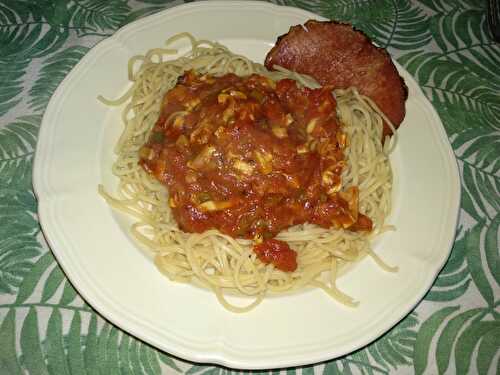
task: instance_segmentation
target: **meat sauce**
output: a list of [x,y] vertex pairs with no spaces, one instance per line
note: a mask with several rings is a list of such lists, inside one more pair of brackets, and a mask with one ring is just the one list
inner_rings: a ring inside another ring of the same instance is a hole
[[299,87],[294,80],[284,79],[277,82],[256,74],[244,78],[231,74],[215,77],[189,71],[179,78],[177,85],[164,96],[160,115],[147,142],[140,150],[140,165],[169,189],[169,204],[180,228],[187,232],[202,232],[213,228],[233,237],[255,239],[258,244],[253,248],[262,262],[271,263],[283,271],[296,270],[296,254],[286,243],[273,239],[280,231],[294,225],[309,222],[325,228],[335,227],[356,231],[371,231],[372,220],[358,212],[358,190],[356,186],[341,192],[341,176],[345,163],[343,151],[346,145],[346,138],[336,117],[336,103],[329,87],[313,89]]

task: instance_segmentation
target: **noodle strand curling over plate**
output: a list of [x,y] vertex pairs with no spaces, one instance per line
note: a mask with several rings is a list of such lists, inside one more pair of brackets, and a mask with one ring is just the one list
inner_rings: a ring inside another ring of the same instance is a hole
[[[83,58],[61,84],[51,100],[43,119],[35,161],[34,186],[39,202],[40,221],[45,235],[59,263],[82,296],[105,317],[121,328],[169,353],[194,361],[216,363],[239,368],[267,368],[303,365],[337,357],[362,347],[383,334],[408,313],[428,290],[447,258],[453,242],[460,198],[459,180],[456,163],[441,122],[413,79],[405,70],[397,66],[408,87],[407,115],[398,132],[398,143],[390,157],[393,174],[392,210],[385,223],[396,226],[396,231],[384,233],[372,242],[373,252],[400,270],[396,273],[383,272],[369,256],[357,263],[337,281],[338,288],[360,303],[355,309],[332,301],[322,290],[310,289],[284,295],[266,297],[257,308],[243,315],[234,314],[223,309],[209,290],[185,284],[171,282],[156,269],[150,254],[134,242],[130,234],[131,218],[110,208],[96,190],[101,183],[106,191],[114,192],[118,182],[111,169],[115,156],[113,149],[123,129],[121,114],[124,106],[108,107],[99,102],[96,97],[116,98],[128,91],[127,63],[131,57],[163,45],[168,38],[180,32],[189,32],[196,38],[220,42],[234,52],[261,64],[278,36],[287,32],[290,26],[321,17],[299,9],[247,1],[241,2],[204,2],[179,6],[132,23],[95,47]],[[237,305],[247,303],[247,297],[231,296]],[[187,52],[189,45],[180,43],[179,53]]]

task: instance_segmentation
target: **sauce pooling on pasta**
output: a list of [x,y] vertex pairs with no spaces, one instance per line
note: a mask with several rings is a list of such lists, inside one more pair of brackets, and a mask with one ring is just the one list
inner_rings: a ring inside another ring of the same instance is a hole
[[372,221],[358,211],[358,188],[353,186],[343,191],[341,175],[345,165],[344,152],[347,140],[336,117],[336,103],[330,88],[309,89],[297,86],[295,81],[286,78],[277,82],[256,74],[246,77],[227,74],[220,77],[200,75],[190,71],[179,78],[177,85],[165,95],[159,117],[146,144],[140,149],[140,165],[169,189],[169,204],[180,228],[187,232],[202,232],[214,228],[233,237],[254,239],[260,244],[255,247],[259,259],[266,263],[272,262],[279,270],[292,271],[296,268],[295,253],[284,243],[277,246],[278,240],[269,240],[287,227],[308,222],[327,228],[334,227],[357,231],[371,231]]

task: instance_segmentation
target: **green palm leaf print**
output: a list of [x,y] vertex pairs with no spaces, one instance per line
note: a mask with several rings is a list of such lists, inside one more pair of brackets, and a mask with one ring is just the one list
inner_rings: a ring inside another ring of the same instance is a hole
[[498,235],[500,226],[500,212],[496,215],[488,226],[484,237],[485,249],[485,253],[486,263],[497,285],[497,288],[500,287],[500,255],[498,249],[500,248],[499,243]]
[[29,104],[35,110],[44,110],[47,105],[50,98],[64,77],[68,74],[71,69],[85,54],[90,48],[79,46],[73,46],[60,51],[47,59],[43,67],[39,73],[39,76],[29,93],[31,97]]
[[[399,59],[405,66],[417,79],[439,111],[442,119],[450,135],[457,134],[457,139],[453,141],[455,149],[477,137],[477,132],[467,131],[469,129],[490,131],[498,126],[495,120],[500,113],[500,104],[498,100],[498,91],[500,87],[500,77],[495,73],[500,62],[500,53],[484,29],[485,25],[484,8],[465,12],[454,11],[444,14],[436,14],[430,21],[433,39],[443,52],[418,52],[408,54]],[[487,147],[486,155],[483,150],[481,161],[485,159],[487,153],[492,158],[492,153],[487,152],[494,148]],[[479,142],[470,151],[478,151]],[[477,141],[485,142],[480,136]],[[493,144],[500,141],[492,140]]]
[[15,106],[20,100],[17,96],[22,90],[22,83],[21,79],[24,74],[29,61],[26,57],[17,59],[14,55],[14,41],[23,39],[29,31],[29,27],[21,25],[27,21],[30,15],[29,9],[24,4],[17,2],[12,2],[9,4],[0,4],[0,45],[2,45],[2,55],[0,58],[0,81],[3,85],[0,89],[0,116],[7,112],[8,109]]
[[481,237],[485,231],[486,227],[481,223],[472,228],[466,241],[467,252],[466,255],[467,264],[473,281],[486,303],[490,306],[494,306],[494,295],[493,290],[486,275],[485,269],[483,268],[480,241]]
[[19,96],[23,89],[22,80],[31,59],[44,56],[58,49],[66,39],[68,35],[68,31],[57,28],[52,28],[44,33],[43,27],[48,22],[42,17],[42,13],[36,12],[36,6],[31,4],[18,1],[9,1],[0,4],[0,44],[2,48],[2,53],[0,57],[0,81],[2,85],[0,89],[0,117],[21,101]]
[[460,308],[457,306],[448,306],[436,312],[424,322],[423,322],[416,339],[415,347],[414,366],[415,374],[422,374],[426,369],[428,362],[428,352],[433,338],[443,321],[451,314]]
[[500,257],[498,253],[498,241],[497,236],[500,220],[500,215],[498,215],[490,222],[482,221],[472,228],[464,232],[463,236],[458,235],[459,239],[455,243],[451,256],[442,272],[441,272],[431,290],[426,297],[427,300],[446,302],[458,298],[467,291],[472,281],[487,305],[494,309],[495,301],[494,287],[489,280],[494,279],[498,287]]
[[104,323],[101,327],[95,315],[91,316],[87,332],[82,332],[83,326],[82,321],[85,314],[75,310],[72,317],[68,334],[64,333],[60,309],[53,309],[49,318],[46,337],[42,338],[38,333],[39,327],[39,321],[36,309],[31,307],[23,323],[20,336],[20,343],[23,355],[19,358],[20,365],[26,368],[29,373],[50,374],[101,374],[158,374],[160,370],[159,360],[155,352],[149,347],[135,340],[131,340],[108,323]]
[[[478,308],[459,312],[459,306],[446,307],[432,314],[423,324],[418,334],[415,348],[416,352],[414,366],[416,374],[422,374],[427,368],[433,374],[434,370],[428,368],[434,365],[428,361],[428,355],[437,358],[437,374],[444,374],[450,367],[454,365],[454,373],[460,374],[473,373],[486,373],[493,364],[494,356],[493,351],[489,343],[496,340],[498,343],[498,338],[493,338],[494,333],[498,333],[500,329],[500,320],[490,320],[491,309],[485,308]],[[474,366],[472,360],[476,352],[481,354],[481,360],[477,360]],[[434,349],[431,343],[436,341],[436,354],[429,353]],[[478,344],[486,340],[487,347]],[[455,357],[452,361],[452,352]]]
[[372,356],[375,362],[387,370],[392,367],[396,369],[398,366],[411,364],[411,359],[413,358],[413,354],[416,336],[416,327],[418,324],[418,320],[416,314],[412,313],[403,320],[384,336],[372,345],[367,348],[368,353]]
[[449,366],[451,356],[454,342],[459,334],[464,325],[468,323],[473,317],[477,316],[481,309],[472,309],[455,316],[447,322],[443,329],[441,334],[438,339],[436,348],[436,352],[438,356],[437,361],[438,372],[441,374],[445,372]]
[[31,169],[34,149],[40,121],[40,116],[24,116],[0,129],[0,221],[2,225],[0,229],[0,292],[13,294],[30,270],[34,259],[39,255],[41,248],[35,237],[40,230],[35,216],[36,212],[36,203],[35,198],[29,189],[31,185]]
[[[0,80],[3,84],[0,88],[0,117],[20,102],[20,95],[23,90],[22,81],[32,60],[46,56],[59,49],[68,38],[70,30],[74,30],[81,36],[94,34],[104,35],[121,27],[131,11],[126,1],[118,0],[107,1],[83,0],[71,2],[64,0],[45,0],[36,2],[5,1],[0,4],[0,45],[2,45],[2,54],[0,58]],[[39,110],[39,105],[34,98],[35,107]],[[36,89],[32,94],[38,94]]]
[[425,297],[426,300],[433,301],[440,301],[442,302],[454,300],[461,296],[467,291],[472,280],[471,281],[470,271],[467,265],[466,260],[467,248],[466,244],[470,242],[469,236],[472,236],[468,230],[460,239],[460,233],[456,236],[459,238],[454,245],[450,257],[442,271],[441,271],[432,288]]
[[2,349],[0,352],[0,372],[8,374],[21,374],[22,370],[18,362],[15,344],[15,334],[16,336],[15,327],[15,309],[10,309],[0,325],[0,346]]
[[41,119],[40,116],[35,115],[33,116],[26,116],[22,117],[0,129],[0,188],[7,188],[11,191],[17,189],[29,189],[31,186],[31,168],[38,131]]
[[34,197],[30,192],[10,194],[4,194],[0,191],[0,220],[3,224],[0,228],[0,292],[12,294],[17,290],[32,268],[34,259],[40,254],[41,249],[39,244],[34,237],[39,231],[38,223],[33,217],[36,210],[36,203]]
[[78,0],[70,3],[66,10],[70,25],[85,33],[91,33],[89,32],[100,33],[111,30],[115,30],[122,26],[130,11],[127,1],[121,0]]
[[[478,348],[478,352],[477,356],[476,363],[477,370],[479,375],[484,375],[488,374],[490,368],[494,366],[493,359],[497,352],[497,350],[500,346],[500,325],[497,325],[483,336],[481,340]],[[496,372],[498,375],[500,368],[500,362],[497,361],[497,365]],[[495,373],[495,369],[493,367],[493,373]]]
[[49,268],[54,266],[55,261],[51,253],[47,252],[39,258],[33,267],[31,271],[23,280],[23,282],[20,287],[14,304],[23,304],[27,299],[31,297],[38,283],[40,278],[44,275]]
[[484,3],[473,0],[419,0],[419,2],[426,5],[430,9],[438,13],[444,12],[456,8],[474,8],[483,7]]
[[[177,0],[137,0],[141,3],[147,4],[145,6],[137,9],[129,13],[124,23],[128,23],[140,18],[153,14],[159,11],[164,10],[167,4],[175,2]],[[183,2],[189,2],[188,0]]]
[[335,1],[322,1],[286,0],[281,3],[311,10],[327,18],[350,23],[367,34],[380,46],[385,48],[391,47],[403,50],[414,50],[428,43],[430,39],[428,20],[423,11],[407,0],[393,1],[388,0],[368,2],[363,0]]
[[[469,139],[463,148],[464,152],[462,155],[458,155],[458,159],[463,163],[463,171],[464,187],[469,195],[472,205],[468,207],[469,211],[476,211],[475,216],[482,218],[493,219],[494,212],[498,212],[500,208],[500,203],[497,198],[500,190],[500,176],[497,175],[500,170],[500,154],[494,149],[500,142],[500,133],[496,136],[493,132],[485,141],[487,142],[482,147],[481,151],[477,151],[471,150],[480,139],[482,135],[477,135],[481,130],[476,130],[476,137]],[[486,157],[482,158],[480,157],[486,153]],[[475,154],[469,156],[470,151]]]
[[0,88],[0,116],[5,114],[9,109],[17,105],[20,101],[19,95],[22,91],[22,82],[21,78],[24,76],[26,68],[29,62],[29,59],[20,59],[3,57],[5,58],[0,58],[0,80],[3,84]]
[[471,363],[473,354],[479,342],[485,335],[493,330],[498,331],[500,328],[500,321],[473,321],[461,334],[458,338],[455,345],[455,369],[458,374],[469,373]]

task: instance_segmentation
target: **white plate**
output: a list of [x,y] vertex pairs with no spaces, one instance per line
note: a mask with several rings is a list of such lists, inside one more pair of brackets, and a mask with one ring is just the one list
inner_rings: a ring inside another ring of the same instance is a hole
[[163,43],[168,37],[180,31],[189,31],[197,37],[221,41],[237,52],[260,62],[274,41],[291,26],[319,16],[302,10],[263,3],[245,2],[202,2],[179,6],[130,24],[91,50],[77,65],[61,84],[52,98],[43,119],[35,160],[34,186],[39,202],[39,218],[46,237],[59,263],[82,296],[102,315],[121,328],[147,342],[170,353],[193,361],[216,363],[238,368],[268,368],[301,365],[322,361],[346,354],[367,344],[387,331],[410,311],[426,293],[449,255],[456,227],[460,197],[459,177],[455,158],[438,116],[411,76],[400,68],[409,89],[406,118],[400,129],[398,146],[391,157],[395,176],[394,209],[389,221],[397,225],[397,232],[384,235],[375,245],[376,250],[388,263],[400,266],[400,273],[390,275],[378,268],[371,259],[365,259],[338,282],[343,290],[362,302],[357,309],[343,307],[318,290],[267,299],[251,313],[240,315],[225,311],[210,292],[187,285],[172,283],[158,272],[150,260],[141,253],[127,234],[127,219],[111,210],[97,193],[97,185],[103,182],[109,187],[116,182],[110,171],[113,156],[111,150],[121,129],[120,108],[107,108],[96,101],[97,94],[115,98],[129,87],[126,77],[127,59]]

